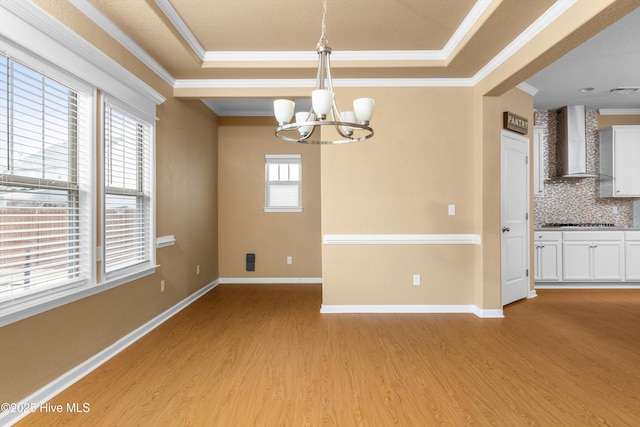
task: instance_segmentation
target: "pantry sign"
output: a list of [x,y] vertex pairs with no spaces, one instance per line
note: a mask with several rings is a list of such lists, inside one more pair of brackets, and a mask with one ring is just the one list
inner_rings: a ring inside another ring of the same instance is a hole
[[526,134],[528,131],[528,121],[526,118],[519,116],[507,111],[503,113],[503,128],[522,134]]

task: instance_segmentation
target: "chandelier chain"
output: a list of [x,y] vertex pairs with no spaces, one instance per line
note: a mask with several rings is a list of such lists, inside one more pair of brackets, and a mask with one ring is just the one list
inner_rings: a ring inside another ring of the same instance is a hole
[[322,5],[322,19],[321,34],[320,38],[318,42],[317,48],[325,47],[328,46],[328,41],[326,38],[326,22],[327,4],[327,0],[323,0]]

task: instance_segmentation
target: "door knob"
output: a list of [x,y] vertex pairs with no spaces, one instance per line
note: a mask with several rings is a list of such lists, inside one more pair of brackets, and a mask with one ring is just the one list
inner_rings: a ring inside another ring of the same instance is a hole
[[505,232],[509,232],[510,230],[510,228],[508,227],[502,227],[502,231],[503,233]]

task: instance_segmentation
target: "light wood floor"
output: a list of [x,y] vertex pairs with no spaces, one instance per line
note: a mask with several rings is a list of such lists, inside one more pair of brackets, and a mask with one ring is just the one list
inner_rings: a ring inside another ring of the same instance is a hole
[[51,401],[55,404],[89,402],[90,413],[61,415],[34,413],[18,425],[121,426],[300,426],[304,425],[373,426],[487,426],[640,426],[640,290],[542,290],[536,299],[518,302],[505,308],[506,319],[481,319],[469,314],[328,314],[320,315],[321,289],[319,285],[221,285]]

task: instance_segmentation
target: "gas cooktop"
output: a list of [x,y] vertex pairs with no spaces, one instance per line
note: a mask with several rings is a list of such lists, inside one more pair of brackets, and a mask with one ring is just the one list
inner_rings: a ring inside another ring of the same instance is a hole
[[615,223],[546,223],[541,226],[547,228],[572,227],[579,228],[583,227],[584,228],[589,227],[593,228],[594,227],[615,227]]

